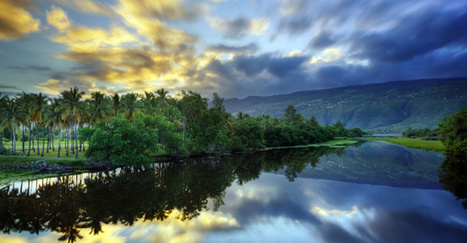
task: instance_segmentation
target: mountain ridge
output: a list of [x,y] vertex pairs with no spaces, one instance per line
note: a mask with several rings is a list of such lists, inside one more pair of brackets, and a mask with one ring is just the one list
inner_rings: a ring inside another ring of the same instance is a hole
[[410,127],[415,128],[434,128],[444,116],[453,114],[467,105],[467,76],[457,78],[423,79],[359,85],[319,90],[312,90],[269,96],[250,96],[243,99],[234,98],[225,100],[224,104],[228,112],[233,113],[243,112],[253,116],[268,115],[279,118],[283,117],[284,110],[289,105],[294,105],[298,112],[308,119],[314,115],[321,125],[332,124],[340,120],[344,122],[347,127],[359,127],[365,130],[380,133],[401,133]]

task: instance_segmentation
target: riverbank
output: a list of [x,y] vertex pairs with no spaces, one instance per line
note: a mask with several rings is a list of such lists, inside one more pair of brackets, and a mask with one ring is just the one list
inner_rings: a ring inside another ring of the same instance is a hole
[[[53,152],[51,151],[44,157],[37,156],[11,155],[0,155],[0,184],[3,184],[9,181],[21,179],[30,179],[54,176],[58,174],[76,173],[76,171],[97,170],[101,170],[102,168],[96,164],[88,161],[84,156],[84,152],[80,152],[77,160],[72,153],[68,156],[62,151],[62,157],[57,159],[57,151]],[[321,143],[304,145],[277,147],[272,147],[264,149],[263,151],[271,150],[316,147],[320,147],[324,146],[337,148],[355,144],[361,141],[360,140],[352,139],[337,139]],[[154,155],[155,162],[160,162],[170,160],[170,157],[162,151],[155,154]]]
[[394,137],[364,137],[360,139],[373,140],[380,140],[388,142],[393,144],[402,145],[407,147],[419,149],[430,150],[440,152],[444,152],[445,150],[444,146],[441,141],[437,140],[433,141],[434,140],[423,140],[420,138],[395,137]]

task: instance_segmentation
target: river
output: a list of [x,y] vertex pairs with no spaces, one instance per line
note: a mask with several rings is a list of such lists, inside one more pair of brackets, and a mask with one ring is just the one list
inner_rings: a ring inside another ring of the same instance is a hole
[[467,211],[451,192],[444,190],[445,185],[438,183],[439,168],[445,159],[441,153],[409,148],[380,141],[370,141],[353,146],[337,148],[326,147],[279,150],[189,159],[186,164],[168,163],[154,165],[153,169],[137,171],[131,169],[89,173],[28,181],[16,181],[0,189],[0,229],[4,232],[0,236],[0,242],[11,240],[22,242],[53,242],[59,240],[86,242],[361,242],[464,242],[467,237]]

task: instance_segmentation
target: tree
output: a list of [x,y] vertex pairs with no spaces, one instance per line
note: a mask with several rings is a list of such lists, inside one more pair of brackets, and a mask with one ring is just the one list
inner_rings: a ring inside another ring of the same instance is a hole
[[222,114],[227,112],[223,104],[224,100],[224,98],[218,97],[220,96],[216,93],[214,93],[213,96],[213,108],[217,110],[218,110],[218,112]]
[[[7,102],[7,96],[3,96],[1,92],[0,94],[0,114],[4,113],[3,112],[5,108],[6,110]],[[3,145],[2,135],[3,129],[0,129],[0,146]],[[2,116],[0,115],[0,125],[3,121]]]
[[157,98],[159,101],[159,103],[163,106],[167,106],[168,102],[167,104],[168,97],[169,98],[168,94],[169,92],[162,88],[163,89],[159,89],[155,92],[157,96]]
[[124,116],[128,119],[133,119],[133,114],[140,111],[140,105],[138,101],[138,95],[134,93],[129,93],[125,95],[121,98],[122,107],[125,111]]
[[260,123],[255,119],[250,117],[248,118],[244,118],[238,122],[234,128],[234,135],[240,138],[244,146],[248,148],[255,149],[259,149],[264,147],[263,142],[263,134],[261,130]]
[[438,123],[439,131],[438,137],[439,136],[445,147],[448,154],[453,153],[459,154],[463,154],[467,156],[467,106],[465,108],[450,116],[444,117],[439,125]]
[[[52,135],[53,133],[53,128],[57,126],[58,126],[58,153],[57,158],[60,158],[61,142],[62,119],[61,108],[62,106],[61,99],[55,98],[54,97],[51,101],[50,105],[45,107],[45,115],[47,119],[46,125],[51,129]],[[53,140],[52,138],[52,142],[53,144]]]
[[89,121],[91,124],[100,121],[98,120],[109,118],[112,113],[112,109],[110,100],[107,99],[106,95],[100,92],[95,92],[91,93],[91,99],[86,100],[89,104],[90,112],[90,117]]
[[144,95],[141,101],[142,101],[144,109],[147,114],[154,115],[156,111],[157,107],[157,101],[155,96],[154,93],[144,91]]
[[[33,106],[34,107],[32,111],[31,118],[35,124],[37,124],[38,127],[42,125],[43,127],[43,149],[44,150],[44,141],[45,137],[44,120],[44,116],[43,111],[44,113],[44,108],[47,104],[47,97],[42,95],[42,93],[38,93],[40,94],[32,94],[31,98],[31,102]],[[36,134],[37,138],[37,155],[41,154],[40,153],[39,144],[39,134]],[[44,151],[43,151],[42,150],[42,156],[40,157],[44,157]],[[39,129],[36,129],[37,132],[39,132]]]
[[145,126],[143,119],[135,119],[131,122],[119,116],[109,119],[108,124],[101,122],[96,125],[96,129],[89,142],[89,147],[86,153],[86,157],[90,158],[98,162],[115,166],[144,166],[151,162],[151,158],[149,154],[149,150],[156,151],[157,149],[157,134],[155,128],[150,126]]
[[114,116],[116,116],[121,108],[121,102],[120,97],[118,93],[114,93],[111,98],[112,98],[112,107],[114,110]]
[[[81,91],[80,93],[77,87],[73,87],[68,91],[62,91],[61,94],[63,101],[62,107],[63,111],[62,116],[63,119],[68,119],[66,118],[71,117],[73,121],[75,138],[77,138],[77,121],[81,120],[85,113],[85,108],[84,104],[81,100],[85,93]],[[78,159],[78,145],[76,142],[76,154],[75,158]]]
[[302,115],[297,113],[296,109],[291,105],[290,105],[285,109],[284,114],[284,116],[289,124],[296,125],[303,123],[305,120],[305,119]]
[[24,124],[26,123],[27,113],[21,110],[19,106],[15,101],[16,100],[12,99],[6,98],[6,104],[0,115],[3,121],[0,125],[0,130],[3,130],[3,128],[8,128],[12,133],[12,150],[14,154],[16,151],[16,142],[15,129],[18,128],[18,127],[20,123]]

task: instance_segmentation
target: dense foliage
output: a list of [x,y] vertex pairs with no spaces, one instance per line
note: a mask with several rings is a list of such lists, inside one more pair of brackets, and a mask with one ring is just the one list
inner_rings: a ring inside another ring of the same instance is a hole
[[[32,152],[43,153],[50,148],[54,150],[54,139],[58,136],[58,158],[64,142],[66,156],[70,156],[69,151],[77,157],[79,152],[85,150],[88,144],[86,156],[97,162],[115,165],[143,165],[151,160],[157,148],[170,155],[181,156],[210,153],[260,149],[267,147],[300,145],[324,142],[337,137],[349,137],[362,136],[364,132],[360,128],[347,129],[341,120],[330,126],[321,126],[314,117],[307,120],[291,105],[284,110],[284,118],[273,118],[269,116],[252,117],[240,112],[235,117],[227,112],[223,104],[224,100],[215,93],[211,104],[197,92],[184,91],[175,98],[169,96],[168,91],[161,89],[154,92],[144,92],[144,95],[133,93],[122,95],[116,93],[110,96],[100,92],[93,92],[87,100],[82,99],[87,95],[75,87],[61,92],[59,97],[50,99],[41,94],[21,94],[12,98],[0,95],[1,123],[1,130],[8,131],[12,141],[19,137],[23,144],[22,153],[28,155]],[[18,150],[14,145],[11,152]],[[22,136],[16,136],[20,131]]]
[[441,123],[438,125],[439,129],[439,136],[446,148],[447,153],[461,153],[467,157],[467,107],[450,116],[444,117]]
[[409,128],[409,129],[403,132],[403,136],[406,137],[413,138],[417,137],[426,138],[435,138],[438,136],[439,130],[438,128],[432,129],[427,128],[423,129],[415,129]]
[[90,158],[98,162],[109,162],[117,166],[144,166],[152,161],[149,151],[155,151],[157,148],[157,132],[153,124],[144,122],[144,119],[136,119],[132,122],[129,121],[120,116],[116,116],[107,122],[102,121],[97,124],[94,132],[89,142],[89,148],[86,152],[86,157]]

